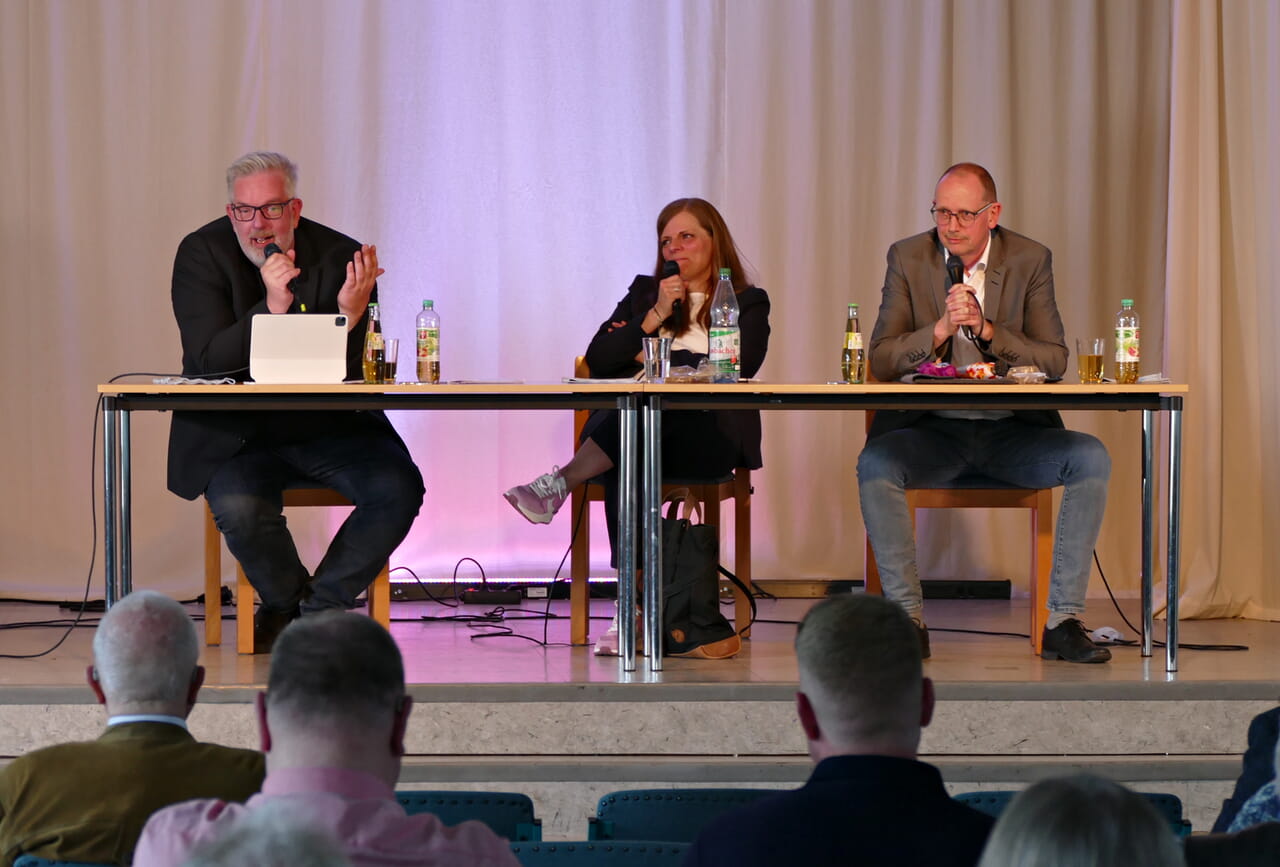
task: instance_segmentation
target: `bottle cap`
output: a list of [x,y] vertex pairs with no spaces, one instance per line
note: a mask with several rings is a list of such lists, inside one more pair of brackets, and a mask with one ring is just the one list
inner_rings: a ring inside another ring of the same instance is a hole
[[719,275],[721,278],[730,277],[731,275],[731,268],[719,268]]
[[433,308],[433,299],[424,299],[422,303],[423,309]]
[[1122,307],[1132,307],[1134,303],[1133,299],[1122,299]]

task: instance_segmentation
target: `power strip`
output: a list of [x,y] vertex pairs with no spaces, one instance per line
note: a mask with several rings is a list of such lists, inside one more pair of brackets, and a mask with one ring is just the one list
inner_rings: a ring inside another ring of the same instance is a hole
[[519,590],[480,590],[473,589],[462,591],[460,595],[461,601],[465,604],[494,605],[517,605],[523,601],[523,596]]

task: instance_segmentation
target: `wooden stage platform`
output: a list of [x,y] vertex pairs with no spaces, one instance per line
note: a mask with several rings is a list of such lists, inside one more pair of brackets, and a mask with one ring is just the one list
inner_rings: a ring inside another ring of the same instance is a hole
[[[753,638],[738,659],[724,661],[668,659],[661,674],[623,673],[616,659],[595,658],[587,647],[568,647],[567,602],[550,603],[561,619],[543,620],[544,602],[529,602],[500,622],[477,622],[486,608],[394,603],[392,631],[404,654],[414,707],[401,788],[518,790],[533,796],[547,839],[582,839],[597,797],[614,789],[672,785],[797,786],[811,767],[792,707],[797,674],[791,645],[795,624],[812,600],[763,600]],[[1239,771],[1248,721],[1280,700],[1280,623],[1249,621],[1183,621],[1178,673],[1166,674],[1162,650],[1144,660],[1136,647],[1118,647],[1107,665],[1073,665],[1034,658],[1026,638],[978,633],[1026,633],[1026,601],[951,600],[926,603],[934,654],[925,671],[937,684],[939,707],[922,745],[923,756],[940,767],[952,791],[1019,787],[1032,779],[1076,769],[1096,771],[1145,790],[1178,793],[1195,830],[1207,830]],[[81,626],[49,656],[0,664],[0,762],[46,743],[96,737],[105,718],[83,681],[93,629]],[[269,658],[237,656],[232,642],[203,652],[208,678],[190,725],[197,737],[240,746],[257,746],[251,699],[264,682]],[[63,627],[4,628],[0,653],[35,653],[55,644]],[[0,604],[0,627],[63,616],[51,606]],[[1133,637],[1108,600],[1090,599],[1089,628],[1110,625]],[[604,630],[613,603],[594,602],[592,633]],[[1248,646],[1238,651],[1189,649],[1188,644]],[[1138,604],[1124,602],[1129,621],[1138,623]]]

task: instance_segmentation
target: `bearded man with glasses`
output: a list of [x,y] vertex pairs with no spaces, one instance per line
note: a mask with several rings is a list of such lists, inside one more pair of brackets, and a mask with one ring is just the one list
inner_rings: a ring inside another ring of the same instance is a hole
[[[423,500],[423,481],[406,447],[382,412],[326,411],[282,412],[174,412],[170,430],[168,488],[188,500],[204,494],[221,533],[263,602],[255,618],[255,652],[268,652],[277,634],[299,614],[352,606],[408,532]],[[256,314],[339,313],[347,316],[347,378],[360,378],[364,320],[369,302],[376,299],[376,278],[381,275],[376,249],[301,216],[302,200],[296,196],[297,166],[285,156],[274,152],[252,152],[237,159],[227,170],[227,214],[185,236],[178,249],[172,279],[172,301],[182,341],[184,377],[245,379],[248,370],[251,319]],[[312,576],[302,564],[282,515],[282,491],[296,486],[332,488],[356,504]]]
[[[1111,652],[1094,644],[1081,622],[1095,545],[1105,508],[1111,461],[1103,444],[1092,435],[1066,430],[1057,411],[877,411],[858,463],[859,502],[886,596],[902,605],[915,622],[925,658],[930,652],[906,488],[963,487],[975,477],[1024,488],[1064,487],[1058,515],[1042,657],[1073,662],[1106,662]],[[1051,255],[1046,246],[997,225],[1002,211],[991,175],[980,165],[962,162],[947,169],[937,183],[931,212],[936,228],[894,243],[889,249],[881,303],[870,342],[869,365],[876,380],[895,381],[935,358],[961,367],[976,362],[993,362],[1001,375],[1012,366],[1035,365],[1053,380],[1062,376],[1069,356],[1054,294]]]

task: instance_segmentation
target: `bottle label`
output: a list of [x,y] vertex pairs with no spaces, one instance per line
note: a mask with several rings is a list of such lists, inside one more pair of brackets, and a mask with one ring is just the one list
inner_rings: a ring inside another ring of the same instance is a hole
[[439,361],[439,328],[418,328],[417,333],[417,356],[420,361]]
[[730,373],[739,369],[740,334],[738,328],[712,327],[709,331],[709,359],[716,368],[718,373]]
[[861,350],[863,347],[863,341],[861,331],[845,332],[845,348],[851,350]]
[[1115,332],[1115,362],[1119,364],[1140,362],[1140,327],[1116,327]]

